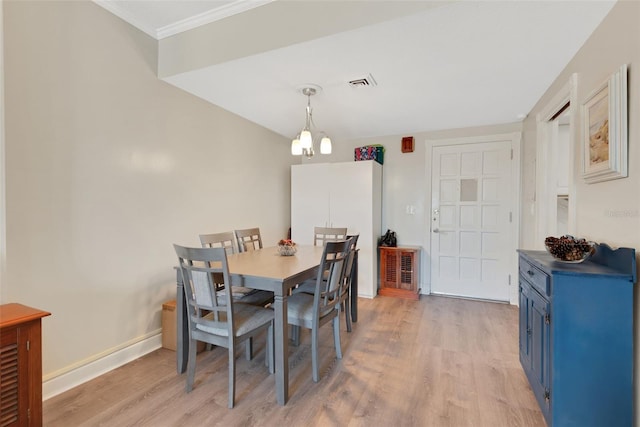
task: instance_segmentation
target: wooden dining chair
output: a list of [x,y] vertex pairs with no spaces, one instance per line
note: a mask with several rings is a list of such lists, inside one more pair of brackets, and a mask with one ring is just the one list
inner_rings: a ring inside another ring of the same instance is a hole
[[[228,407],[233,408],[235,401],[235,345],[253,337],[266,330],[267,341],[265,353],[270,374],[274,372],[274,350],[273,339],[274,313],[272,309],[245,304],[234,304],[233,288],[230,284],[226,250],[222,248],[189,248],[174,244],[184,285],[189,335],[189,349],[187,365],[186,391],[191,392],[195,377],[197,341],[228,348]],[[216,292],[219,283],[214,283],[214,277],[221,277],[227,289],[225,303],[220,305]]]
[[263,245],[259,228],[250,228],[246,229],[234,230],[240,252],[245,252],[264,248]]
[[347,228],[325,227],[314,227],[314,246],[320,246],[324,244],[326,241],[346,240]]
[[[341,297],[345,283],[344,278],[349,251],[350,241],[345,241],[326,242],[316,278],[316,287],[313,295],[303,292],[295,293],[288,298],[288,323],[295,328],[303,327],[311,330],[312,362],[312,375],[314,383],[319,381],[318,343],[319,327],[331,321],[333,326],[334,344],[337,358],[342,359],[339,328],[339,316],[341,309]],[[327,280],[325,280],[325,271]]]

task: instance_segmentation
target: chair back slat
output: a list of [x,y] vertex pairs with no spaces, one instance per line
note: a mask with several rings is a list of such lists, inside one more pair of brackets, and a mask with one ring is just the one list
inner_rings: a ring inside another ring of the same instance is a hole
[[250,228],[248,229],[242,229],[234,231],[236,238],[238,247],[240,252],[244,252],[251,251],[263,248],[263,245],[259,228]]
[[314,310],[318,310],[314,318],[318,319],[336,308],[340,301],[340,297],[345,286],[344,277],[351,241],[341,240],[326,242],[316,282],[316,290],[314,296]]
[[199,235],[200,240],[202,247],[207,247],[211,248],[216,247],[221,247],[226,249],[227,255],[234,254],[238,252],[237,241],[233,231],[229,231],[227,232],[216,233],[210,234],[203,234]]
[[325,243],[329,241],[333,241],[342,240],[346,239],[347,228],[330,227],[314,227],[314,246],[321,246]]

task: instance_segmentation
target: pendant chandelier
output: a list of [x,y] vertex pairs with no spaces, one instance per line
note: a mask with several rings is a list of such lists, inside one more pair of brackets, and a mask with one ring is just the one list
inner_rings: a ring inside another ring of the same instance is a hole
[[291,155],[304,155],[308,158],[314,157],[314,141],[320,141],[320,154],[331,154],[332,149],[331,140],[325,132],[319,132],[314,136],[312,133],[312,126],[315,126],[312,119],[312,110],[310,104],[310,97],[316,93],[317,89],[313,87],[304,87],[301,91],[303,95],[307,96],[308,100],[306,111],[306,118],[305,125],[301,132],[293,139],[291,147]]

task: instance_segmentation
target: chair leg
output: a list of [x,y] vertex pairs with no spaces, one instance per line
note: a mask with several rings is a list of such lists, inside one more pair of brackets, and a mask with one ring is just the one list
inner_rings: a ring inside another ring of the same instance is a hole
[[186,391],[187,393],[192,392],[195,375],[196,356],[197,350],[197,340],[189,339],[189,352],[187,366],[187,370]]
[[312,376],[314,382],[319,382],[318,354],[318,327],[312,328],[311,334],[312,336]]
[[246,340],[246,347],[245,352],[246,356],[246,360],[250,361],[253,357],[253,339],[254,338],[250,337]]
[[300,327],[296,325],[291,325],[291,339],[294,346],[299,346],[300,342]]
[[229,346],[228,352],[229,362],[228,360],[229,366],[229,376],[228,380],[229,384],[228,386],[229,388],[228,405],[229,409],[234,407],[235,393],[235,357],[234,353],[235,347],[232,341]]
[[332,320],[333,324],[334,336],[334,343],[336,351],[336,354],[338,359],[342,359],[342,355],[340,339],[340,327],[339,325],[340,321],[340,317],[338,312],[338,315]]
[[347,332],[352,332],[351,311],[349,303],[349,301],[345,301],[344,303],[343,301],[346,322],[346,326]]

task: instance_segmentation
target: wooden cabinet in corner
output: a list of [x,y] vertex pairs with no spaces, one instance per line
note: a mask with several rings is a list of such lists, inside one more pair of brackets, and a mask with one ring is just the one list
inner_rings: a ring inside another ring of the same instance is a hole
[[0,305],[0,406],[2,413],[0,422],[2,426],[42,426],[42,362],[41,339],[41,318],[51,313],[14,303]]
[[420,247],[414,246],[407,246],[403,247],[380,247],[380,284],[379,295],[405,298],[418,300],[420,295],[419,278]]

